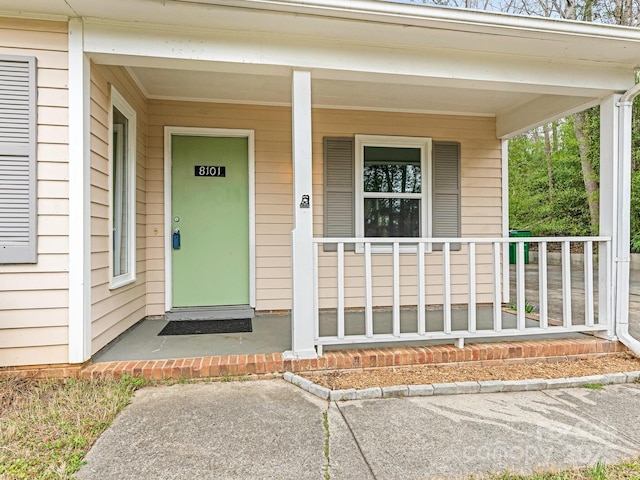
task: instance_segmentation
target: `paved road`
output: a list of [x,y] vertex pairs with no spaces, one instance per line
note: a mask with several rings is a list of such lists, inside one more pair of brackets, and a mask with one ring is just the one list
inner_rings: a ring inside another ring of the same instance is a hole
[[281,380],[181,385],[143,389],[91,449],[78,479],[327,479],[379,479],[463,478],[471,474],[510,471],[530,472],[537,468],[557,468],[589,464],[599,461],[613,462],[640,454],[640,424],[637,418],[637,406],[640,401],[640,385],[612,385],[598,391],[581,388],[530,392],[389,399],[332,403],[323,401]]

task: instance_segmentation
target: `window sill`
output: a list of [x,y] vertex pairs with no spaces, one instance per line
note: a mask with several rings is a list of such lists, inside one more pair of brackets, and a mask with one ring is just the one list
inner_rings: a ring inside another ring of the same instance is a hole
[[[371,244],[371,254],[393,254],[393,248],[391,244]],[[417,244],[400,244],[398,249],[400,254],[411,254],[415,255],[418,251]],[[365,252],[364,243],[355,243],[355,253],[362,254]],[[425,254],[432,253],[432,249],[431,245],[425,244]]]
[[125,275],[121,276],[112,278],[110,283],[109,290],[115,290],[130,284],[135,283],[136,279],[135,275]]

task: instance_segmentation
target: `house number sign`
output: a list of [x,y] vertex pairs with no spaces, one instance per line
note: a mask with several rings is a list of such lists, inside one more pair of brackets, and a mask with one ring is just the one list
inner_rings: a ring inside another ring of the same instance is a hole
[[226,177],[226,166],[201,166],[195,165],[195,177]]

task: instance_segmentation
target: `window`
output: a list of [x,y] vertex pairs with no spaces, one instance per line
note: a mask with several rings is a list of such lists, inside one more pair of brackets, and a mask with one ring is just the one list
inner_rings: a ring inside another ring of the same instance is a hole
[[427,138],[368,136],[356,136],[356,236],[371,237],[429,237],[431,232],[430,221],[430,162],[431,140]]
[[111,93],[112,102],[111,117],[111,144],[110,148],[111,158],[111,270],[112,276],[111,287],[115,288],[135,281],[135,196],[136,158],[135,154],[136,140],[136,115],[133,109],[113,87]]
[[0,83],[0,140],[0,264],[36,263],[37,258],[36,237],[36,65],[36,57],[0,56],[0,75],[3,79]]
[[[461,144],[454,141],[432,141],[427,138],[371,136],[359,135],[355,137],[324,137],[323,142],[324,182],[324,236],[332,238],[374,236],[390,236],[407,237],[420,236],[438,238],[459,238],[461,234]],[[326,251],[335,251],[335,244],[325,244],[322,248]],[[442,250],[442,244],[433,242],[432,251]],[[344,250],[354,250],[355,245],[347,243]],[[460,244],[451,244],[451,250],[460,250]]]

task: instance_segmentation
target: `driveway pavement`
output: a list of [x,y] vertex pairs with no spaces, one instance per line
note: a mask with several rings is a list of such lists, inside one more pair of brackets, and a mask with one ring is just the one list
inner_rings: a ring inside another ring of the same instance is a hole
[[370,400],[332,403],[321,400],[282,380],[263,380],[247,382],[193,384],[146,388],[137,393],[133,401],[99,439],[86,457],[87,463],[78,474],[79,479],[402,479],[463,478],[468,475],[503,471],[530,472],[538,468],[558,468],[603,462],[614,462],[640,454],[640,423],[637,418],[640,390],[639,384],[612,385],[598,391],[582,388],[527,392]]

